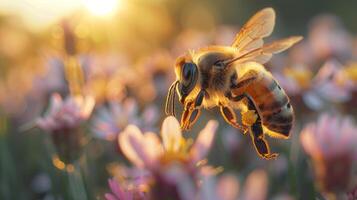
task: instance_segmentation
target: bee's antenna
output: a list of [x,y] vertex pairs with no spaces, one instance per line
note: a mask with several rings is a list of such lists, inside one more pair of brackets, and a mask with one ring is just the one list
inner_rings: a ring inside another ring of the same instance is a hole
[[173,88],[172,93],[173,91],[172,98],[172,115],[175,117],[176,116],[175,111],[175,106],[176,92],[176,88],[178,84],[178,81],[176,81]]
[[174,84],[172,84],[169,88],[166,100],[165,109],[165,111],[166,115],[170,115],[170,111],[171,105],[170,105],[172,97],[172,88]]
[[165,111],[166,115],[174,115],[175,117],[175,108],[174,104],[175,98],[175,92],[178,81],[175,81],[170,87],[168,91],[167,99],[166,100]]

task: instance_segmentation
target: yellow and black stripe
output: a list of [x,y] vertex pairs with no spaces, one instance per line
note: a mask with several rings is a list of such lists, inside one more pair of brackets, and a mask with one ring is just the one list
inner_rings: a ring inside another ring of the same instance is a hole
[[273,136],[276,137],[280,137],[285,138],[289,137],[290,131],[292,127],[293,123],[293,110],[288,98],[283,89],[279,85],[276,80],[269,76],[265,76],[260,78],[248,87],[247,88],[247,92],[251,97],[257,108],[259,114],[262,119],[262,123],[266,128],[275,133]]
[[256,69],[253,67],[246,71],[244,75],[236,85],[232,87],[231,92],[235,95],[239,95],[231,99],[234,100],[234,98],[241,99],[242,95],[249,96],[253,103],[256,109],[260,116],[265,132],[269,135],[273,137],[282,138],[288,138],[293,124],[293,116],[294,116],[292,107],[286,94],[269,72],[264,69]]

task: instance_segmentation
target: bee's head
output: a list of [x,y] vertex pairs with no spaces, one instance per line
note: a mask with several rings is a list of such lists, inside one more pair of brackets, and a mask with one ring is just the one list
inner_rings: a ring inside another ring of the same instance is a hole
[[186,98],[192,91],[195,87],[199,76],[199,71],[197,65],[190,59],[186,56],[184,57],[179,57],[176,62],[175,70],[177,81],[178,81],[176,89],[181,103],[184,104]]
[[175,66],[176,81],[170,86],[167,97],[165,110],[166,114],[171,115],[175,115],[175,107],[174,105],[176,93],[177,92],[179,99],[182,104],[184,104],[186,99],[194,89],[196,86],[199,75],[199,71],[197,66],[192,60],[192,56],[188,54],[177,58]]

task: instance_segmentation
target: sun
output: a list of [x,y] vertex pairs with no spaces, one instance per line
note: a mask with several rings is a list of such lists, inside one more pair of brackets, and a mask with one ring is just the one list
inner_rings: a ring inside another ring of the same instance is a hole
[[116,9],[118,8],[119,4],[119,0],[83,0],[83,3],[90,13],[96,16],[104,16],[108,15],[113,14]]

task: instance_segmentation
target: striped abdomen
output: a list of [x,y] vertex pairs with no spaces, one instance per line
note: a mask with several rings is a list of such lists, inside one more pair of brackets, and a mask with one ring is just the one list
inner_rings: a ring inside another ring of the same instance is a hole
[[254,83],[248,85],[245,89],[245,93],[248,94],[254,103],[257,110],[261,118],[263,126],[268,129],[267,134],[274,137],[280,137],[285,138],[289,137],[289,134],[293,124],[293,118],[294,116],[292,107],[287,96],[284,91],[279,85],[269,72],[259,73],[259,77],[255,77]]

